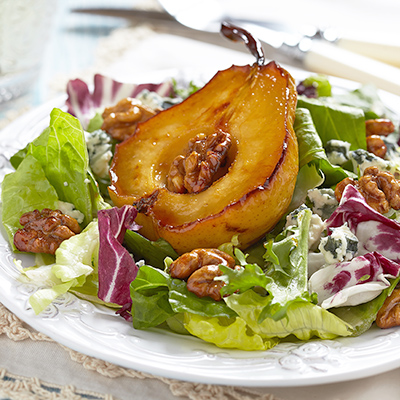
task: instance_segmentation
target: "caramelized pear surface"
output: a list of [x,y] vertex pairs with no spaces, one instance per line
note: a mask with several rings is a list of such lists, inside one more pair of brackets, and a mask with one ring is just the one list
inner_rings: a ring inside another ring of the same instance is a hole
[[[297,97],[294,81],[290,74],[274,62],[264,65],[234,66],[218,73],[201,89],[179,104],[158,114],[144,123],[139,124],[134,135],[117,146],[110,173],[112,183],[109,189],[112,200],[116,205],[135,204],[139,211],[137,222],[142,226],[140,233],[152,240],[164,237],[180,254],[201,247],[216,247],[237,235],[243,249],[261,237],[276,224],[286,210],[291,200],[298,171],[298,147],[293,125]],[[221,131],[229,134],[231,143],[223,164],[205,190],[193,193],[178,193],[167,188],[168,175],[172,164],[177,157],[187,154],[189,142],[198,135],[207,137]]]

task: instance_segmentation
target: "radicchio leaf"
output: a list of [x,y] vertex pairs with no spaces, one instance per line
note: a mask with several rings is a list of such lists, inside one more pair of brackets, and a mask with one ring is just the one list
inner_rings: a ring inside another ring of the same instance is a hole
[[88,85],[80,79],[70,80],[67,85],[67,91],[68,97],[66,101],[68,112],[78,118],[82,124],[83,128],[86,129],[90,120],[92,119],[98,110],[101,110],[108,106],[116,104],[120,100],[127,97],[135,97],[141,92],[146,89],[152,92],[155,92],[161,96],[171,96],[174,92],[172,82],[166,82],[159,84],[153,84],[149,83],[143,84],[123,83],[116,81],[109,77],[98,74],[94,75],[94,87],[93,92],[90,92]]
[[357,237],[359,241],[359,253],[360,255],[375,251],[395,262],[400,263],[400,224],[396,221],[388,218],[376,211],[366,203],[364,198],[355,187],[351,185],[347,185],[344,191],[339,206],[334,212],[330,218],[325,221],[328,228],[342,226],[346,221],[349,228]]
[[372,252],[354,258],[350,261],[329,265],[319,270],[312,275],[309,281],[310,290],[318,294],[318,300],[323,308],[327,308],[343,306],[352,306],[368,302],[376,297],[386,288],[390,286],[390,282],[386,278],[395,278],[400,273],[400,265],[376,252]]
[[130,254],[122,245],[125,233],[127,229],[134,230],[138,230],[139,226],[134,222],[138,211],[132,206],[126,206],[121,208],[113,207],[115,208],[100,210],[98,213],[99,237],[100,246],[99,249],[99,261],[98,265],[99,285],[98,297],[102,300],[108,303],[113,303],[124,306],[131,303],[130,290],[129,285],[136,277],[138,268],[134,260]]

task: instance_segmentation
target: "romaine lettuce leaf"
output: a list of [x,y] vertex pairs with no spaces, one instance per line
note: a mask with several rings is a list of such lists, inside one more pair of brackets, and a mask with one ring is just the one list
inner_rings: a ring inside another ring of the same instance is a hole
[[146,263],[160,269],[164,269],[164,259],[168,257],[175,259],[179,256],[169,243],[162,239],[159,239],[155,241],[151,241],[134,231],[128,230],[125,235],[124,244],[129,251],[134,254],[136,260],[140,260],[144,259]]
[[330,163],[327,157],[320,138],[316,130],[309,110],[304,108],[297,108],[294,127],[299,146],[299,172],[297,178],[295,188],[288,211],[293,210],[300,206],[305,200],[308,190],[313,189],[322,185],[330,187],[348,176],[356,178],[355,174],[340,167]]
[[225,317],[230,318],[236,315],[232,310],[228,308],[224,302],[217,302],[209,298],[200,298],[187,290],[186,282],[178,279],[172,279],[169,274],[160,269],[146,265],[140,267],[135,280],[131,282],[130,286],[132,302],[132,309],[133,327],[141,329],[159,325],[175,314],[187,312],[206,317]]
[[310,111],[305,108],[297,108],[294,126],[295,132],[298,139],[299,147],[299,169],[306,165],[315,164],[325,177],[324,186],[331,186],[349,176],[356,177],[353,173],[338,166],[335,166],[330,163],[327,157],[320,137],[315,127]]
[[169,302],[169,288],[171,277],[166,273],[160,269],[145,265],[143,265],[139,270],[135,280],[131,282],[130,290],[132,301],[132,309],[131,311],[133,323],[133,327],[137,329],[144,329],[157,326],[176,314]]
[[332,339],[339,336],[348,336],[352,334],[352,327],[333,314],[312,303],[303,301],[291,301],[285,311],[285,317],[278,320],[271,318],[264,318],[262,315],[264,309],[268,307],[271,300],[270,296],[262,296],[250,290],[240,294],[234,294],[225,298],[226,303],[243,319],[252,330],[263,338],[282,338],[292,335],[301,340],[308,340],[314,336],[324,339]]
[[50,127],[44,130],[41,135],[30,143],[11,158],[12,165],[16,168],[27,155],[33,156],[40,163],[46,177],[57,193],[58,199],[73,204],[75,208],[84,214],[84,227],[88,224],[96,213],[98,208],[104,206],[96,184],[89,168],[89,161],[84,134],[80,122],[75,118],[59,109],[53,109],[50,115]]
[[267,350],[275,346],[280,341],[275,338],[265,338],[253,332],[242,318],[238,317],[233,318],[213,317],[205,317],[194,314],[184,313],[184,324],[186,329],[193,335],[200,338],[205,341],[213,343],[219,347],[224,348],[234,348],[248,351]]
[[21,161],[16,171],[5,176],[2,185],[1,195],[2,207],[2,221],[8,236],[10,242],[16,251],[13,242],[13,237],[16,231],[22,227],[18,221],[23,213],[31,211],[35,209],[41,209],[45,208],[56,209],[58,204],[58,197],[54,188],[47,179],[40,163],[33,156],[29,155]]
[[[75,287],[80,287],[84,285],[86,281],[86,277],[93,273],[98,268],[95,264],[99,245],[97,221],[93,221],[80,233],[61,243],[60,247],[56,250],[55,259],[55,264],[50,266],[46,265],[38,267],[35,269],[29,269],[24,273],[32,280],[40,285],[46,284],[52,286],[38,289],[30,298],[29,302],[36,314],[38,314],[45,310],[57,297],[65,293]],[[45,275],[47,280],[42,280]]]
[[363,110],[359,108],[347,106],[325,101],[324,98],[318,99],[311,99],[304,96],[298,96],[297,108],[305,108],[310,111],[314,124],[324,146],[326,145],[328,141],[333,139],[346,141],[351,144],[350,148],[353,150],[358,149],[366,149],[365,119]]

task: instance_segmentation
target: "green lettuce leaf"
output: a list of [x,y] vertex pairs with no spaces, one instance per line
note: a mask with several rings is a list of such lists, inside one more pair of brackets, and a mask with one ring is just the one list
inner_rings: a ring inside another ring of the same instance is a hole
[[1,195],[2,207],[2,221],[8,236],[9,240],[13,247],[14,251],[16,250],[13,244],[13,237],[16,231],[22,227],[18,221],[23,213],[37,209],[49,208],[55,210],[58,206],[58,197],[54,188],[47,179],[40,163],[33,156],[29,155],[21,161],[16,171],[5,176],[2,185]]
[[175,260],[178,256],[178,255],[169,243],[162,239],[158,239],[157,241],[151,241],[134,231],[127,230],[124,240],[124,244],[130,252],[134,254],[136,260],[144,259],[146,263],[155,267],[162,269],[164,268],[164,260],[167,256]]
[[287,312],[288,308],[292,303],[301,302],[309,303],[311,300],[308,290],[308,268],[307,264],[308,256],[308,237],[312,211],[308,209],[303,209],[298,213],[297,218],[298,226],[291,226],[284,230],[282,234],[277,236],[273,242],[272,238],[266,245],[265,259],[273,266],[268,274],[271,279],[265,288],[269,293],[269,298],[271,298],[263,309],[259,317],[261,322],[266,318],[277,320],[287,317]]
[[267,350],[275,346],[279,341],[274,338],[265,338],[253,332],[242,318],[238,317],[233,318],[213,317],[205,317],[194,314],[184,313],[184,324],[186,329],[193,335],[200,338],[205,341],[213,343],[221,348],[234,348],[248,351]]
[[81,287],[85,284],[87,276],[91,275],[97,268],[96,264],[99,242],[97,221],[92,221],[80,234],[73,236],[69,239],[62,242],[55,255],[55,264],[49,266],[45,265],[37,268],[35,273],[27,271],[25,274],[36,282],[35,275],[38,277],[37,283],[43,285],[43,273],[47,273],[46,283],[53,286],[37,290],[30,298],[29,302],[36,314],[38,314],[45,310],[57,297],[65,293],[75,287]]
[[236,316],[235,312],[230,309],[223,301],[215,301],[209,297],[200,298],[186,288],[186,282],[178,279],[172,279],[170,282],[169,300],[172,307],[175,312],[187,312],[207,317],[231,317]]
[[138,329],[143,329],[159,325],[176,314],[187,312],[207,317],[232,317],[236,315],[233,311],[228,308],[224,302],[217,302],[209,298],[200,298],[187,290],[186,282],[178,279],[172,279],[169,274],[159,269],[144,264],[139,270],[135,280],[131,283],[130,287],[132,302],[132,308],[133,326]]
[[89,169],[89,161],[84,133],[79,121],[71,115],[56,108],[51,111],[49,128],[45,129],[40,136],[30,143],[11,158],[12,165],[17,168],[24,158],[29,155],[33,156],[41,165],[47,179],[56,191],[59,200],[74,204],[75,208],[84,214],[84,227],[92,220],[97,211],[98,202],[100,198],[97,187]]
[[331,85],[327,76],[318,74],[319,75],[312,75],[305,79],[302,83],[305,87],[307,87],[312,86],[316,88],[318,97],[327,97],[332,95],[332,89]]
[[304,96],[298,96],[297,108],[305,108],[310,111],[314,124],[324,146],[326,146],[327,142],[332,139],[348,141],[351,145],[350,150],[361,149],[366,149],[365,118],[363,110],[359,108],[347,106],[326,101],[325,98],[317,99],[311,99]]
[[171,279],[169,275],[161,270],[144,264],[139,270],[137,275],[130,285],[130,290],[132,301],[132,307],[131,311],[133,320],[133,327],[137,329],[145,329],[157,326],[176,314],[169,302],[169,286]]
[[[295,132],[298,139],[299,147],[299,167],[301,171],[304,166],[308,165],[310,168],[312,164],[322,173],[325,178],[324,186],[331,186],[336,184],[348,176],[355,177],[353,173],[342,168],[331,164],[328,159],[325,152],[322,141],[315,127],[311,113],[307,108],[297,108],[294,126]],[[310,187],[307,189],[311,189],[314,187]]]
[[363,110],[365,115],[365,119],[387,118],[392,120],[397,126],[399,121],[399,116],[384,104],[379,95],[376,86],[372,85],[364,85],[353,91],[333,95],[332,99],[326,100],[353,107],[357,107]]
[[301,340],[308,340],[314,336],[324,339],[332,339],[339,336],[348,336],[352,334],[352,327],[333,314],[312,303],[303,301],[291,302],[286,309],[286,318],[282,318],[278,320],[269,317],[265,319],[262,314],[271,301],[270,296],[261,296],[250,289],[249,291],[239,294],[234,294],[225,298],[227,305],[235,311],[247,324],[253,331],[264,339],[269,338],[284,338],[293,335]]

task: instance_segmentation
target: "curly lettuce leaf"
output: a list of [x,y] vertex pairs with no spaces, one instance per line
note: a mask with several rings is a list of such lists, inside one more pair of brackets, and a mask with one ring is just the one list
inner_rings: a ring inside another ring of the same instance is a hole
[[307,268],[308,250],[308,235],[311,218],[311,210],[307,209],[303,209],[297,215],[298,226],[289,226],[282,234],[277,236],[273,242],[272,238],[266,245],[265,259],[269,262],[272,268],[268,275],[271,278],[265,288],[269,293],[269,301],[263,309],[259,317],[259,322],[266,318],[279,320],[287,316],[287,310],[292,303],[299,302],[309,303],[311,299],[308,293],[308,272]]

